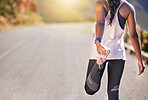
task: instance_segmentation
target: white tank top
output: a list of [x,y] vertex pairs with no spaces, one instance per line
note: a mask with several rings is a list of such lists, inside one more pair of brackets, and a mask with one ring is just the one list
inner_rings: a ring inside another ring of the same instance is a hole
[[[124,45],[124,41],[123,37],[125,32],[125,27],[123,30],[121,27],[118,20],[118,11],[121,5],[125,2],[126,2],[125,0],[121,0],[120,3],[120,4],[116,11],[114,18],[112,22],[112,27],[110,24],[109,26],[110,18],[110,10],[108,13],[106,17],[105,18],[105,22],[104,31],[101,42],[101,45],[103,45],[109,48],[110,49],[110,53],[107,58],[107,60],[116,59],[121,59],[126,60],[125,51]],[[92,43],[92,47],[89,59],[97,59],[97,51],[96,44],[94,42],[96,38],[96,34],[94,34]]]

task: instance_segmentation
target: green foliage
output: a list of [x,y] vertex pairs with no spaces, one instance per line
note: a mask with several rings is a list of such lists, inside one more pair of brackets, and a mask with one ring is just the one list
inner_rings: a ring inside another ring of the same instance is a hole
[[146,52],[148,52],[148,41],[147,43],[144,43],[143,47],[142,45],[142,50]]
[[14,24],[19,25],[17,24],[21,25],[19,24],[24,25],[36,24],[42,21],[42,18],[38,15],[34,13],[30,13],[26,14],[21,14],[23,15],[20,14],[16,17],[15,22]]
[[17,16],[18,11],[16,7],[15,6],[16,2],[18,2],[18,0],[0,0],[0,15],[1,15],[9,19],[14,18]]
[[[30,0],[28,4],[29,5],[29,9],[26,10],[26,8],[22,13],[21,10],[23,9],[19,8],[18,4],[19,6],[19,1],[22,2],[19,0],[0,0],[0,15],[1,19],[4,18],[2,19],[4,20],[0,20],[0,23],[4,23],[5,24],[1,24],[0,27],[7,25],[24,25],[37,24],[41,22],[42,22],[42,18],[40,16],[37,11],[36,11],[38,8],[38,7],[35,1],[34,0]],[[36,7],[36,10],[35,10],[34,11],[33,7]],[[23,5],[23,2],[22,4],[25,8],[26,6]]]
[[142,49],[143,51],[148,52],[148,31],[145,31],[144,34],[145,39],[144,37],[144,44],[143,42]]
[[[144,40],[143,38],[143,43],[141,47],[142,51],[148,52],[148,31],[144,30],[143,34]],[[131,42],[130,38],[126,33],[124,36],[124,41],[129,44],[131,44]],[[142,39],[140,37],[142,36],[138,33],[139,37],[139,39]],[[127,40],[126,42],[126,38],[127,36]],[[142,40],[140,40],[140,41],[141,41]]]
[[[142,51],[148,52],[148,31],[147,30],[143,30],[142,35],[143,33],[143,42],[141,47]],[[132,44],[130,39],[129,35],[125,34],[124,37],[124,41],[129,44]],[[142,39],[141,38],[141,33],[137,31],[138,33],[139,39]],[[126,27],[128,27],[128,24],[126,22]],[[141,41],[142,40],[140,40],[140,41]]]

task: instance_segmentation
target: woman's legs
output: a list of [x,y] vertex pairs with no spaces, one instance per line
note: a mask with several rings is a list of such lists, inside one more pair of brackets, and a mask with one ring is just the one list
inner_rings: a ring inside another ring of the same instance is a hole
[[106,62],[103,63],[103,67],[104,65],[103,69],[99,69],[99,67],[96,63],[96,60],[91,60],[90,58],[88,66],[86,79],[85,86],[85,90],[87,94],[92,95],[94,94],[99,90],[102,76],[105,68]]
[[121,79],[124,68],[124,65],[125,61],[123,60],[109,60],[108,63],[108,90],[107,88],[108,96],[108,100],[119,100],[119,95],[118,97],[119,91],[120,79]]

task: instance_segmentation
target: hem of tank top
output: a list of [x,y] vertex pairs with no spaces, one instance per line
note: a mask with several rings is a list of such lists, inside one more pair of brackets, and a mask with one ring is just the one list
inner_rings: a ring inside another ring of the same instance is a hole
[[105,61],[110,61],[117,60],[115,61],[120,60],[127,61],[125,59],[108,59]]
[[[105,60],[118,60],[116,59],[128,60],[125,58],[108,58]],[[88,58],[92,60],[94,60],[92,59],[97,60],[97,58],[96,58]]]
[[120,60],[121,59],[126,61],[128,59],[124,58],[109,58],[105,60]]

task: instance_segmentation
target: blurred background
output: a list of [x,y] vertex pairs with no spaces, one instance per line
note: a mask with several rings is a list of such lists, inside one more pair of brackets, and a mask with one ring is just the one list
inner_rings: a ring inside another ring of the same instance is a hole
[[[5,29],[9,27],[12,27],[20,25],[32,25],[47,23],[54,23],[73,22],[95,22],[95,17],[94,4],[95,0],[57,0],[59,1],[55,0],[0,0],[0,30]],[[148,3],[147,0],[142,0],[144,1],[138,0],[126,0],[129,2],[134,5],[134,6],[136,10],[137,28],[140,38],[142,34],[142,44],[143,42],[146,43],[142,45],[142,49],[147,52],[148,52],[148,45],[147,41],[148,37],[148,19],[147,21],[148,15],[148,6],[147,8]],[[129,41],[128,41],[129,43],[131,42]]]
[[[94,6],[95,0],[0,0],[0,100],[99,100],[101,97],[101,100],[107,100],[107,94],[106,90],[107,82],[107,71],[103,76],[101,89],[98,93],[93,96],[89,96],[85,93],[84,89],[84,85],[88,62],[89,55],[91,48],[92,37],[95,32],[95,13]],[[144,61],[146,69],[144,74],[139,77],[137,76],[138,72],[137,61],[129,36],[128,25],[126,24],[127,28],[124,37],[127,59],[125,66],[125,70],[123,76],[121,84],[121,94],[120,96],[121,100],[148,100],[148,76],[147,78],[148,72],[147,68],[148,60],[148,0],[126,0],[135,6],[136,12],[137,29],[139,37],[142,50],[142,54]]]
[[[49,23],[54,22],[74,22],[95,21],[94,0],[80,0],[82,1],[76,0],[34,0],[1,0],[0,3],[0,12],[1,24],[11,23],[14,24],[21,24],[32,23],[36,21],[40,21],[42,18],[42,21]],[[147,8],[148,3],[146,0],[140,1],[142,0],[126,0],[129,2],[134,5],[135,9],[136,9],[137,21],[141,28],[143,28],[146,30],[148,30],[148,20],[146,19],[148,16],[148,6]],[[33,19],[29,18],[31,15]]]
[[39,8],[44,21],[49,22],[72,22],[89,21],[94,21],[94,13],[92,9],[93,7],[93,1],[89,0],[61,0],[55,1],[57,0],[37,0],[39,4]]

